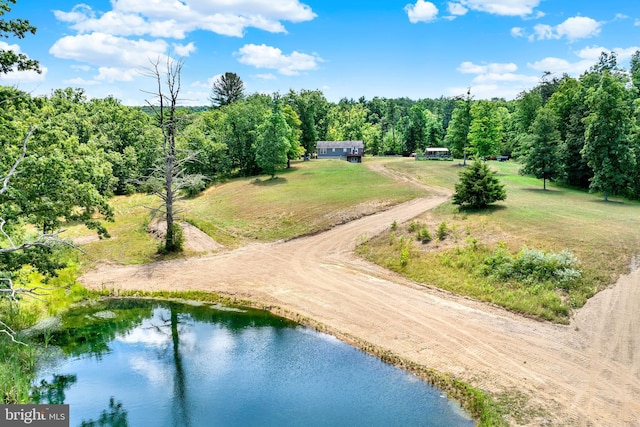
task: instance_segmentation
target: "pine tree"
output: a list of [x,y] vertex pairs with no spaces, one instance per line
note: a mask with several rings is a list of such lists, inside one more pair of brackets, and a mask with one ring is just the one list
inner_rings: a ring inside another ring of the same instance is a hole
[[473,164],[459,174],[460,180],[455,186],[455,193],[453,196],[453,203],[458,205],[465,206],[472,208],[482,208],[493,202],[506,199],[506,192],[504,187],[495,176],[494,172],[490,170],[486,163],[476,159]]

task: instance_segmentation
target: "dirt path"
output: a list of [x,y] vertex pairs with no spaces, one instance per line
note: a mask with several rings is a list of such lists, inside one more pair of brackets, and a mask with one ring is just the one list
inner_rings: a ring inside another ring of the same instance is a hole
[[353,221],[321,234],[281,243],[255,244],[230,252],[141,266],[101,266],[80,278],[83,284],[92,288],[162,290],[206,290],[280,307],[310,318],[340,333],[357,337],[420,364],[454,376],[495,394],[507,392],[516,399],[521,392],[529,398],[528,407],[543,410],[530,421],[531,425],[640,426],[640,269],[621,278],[617,284],[592,298],[569,326],[559,326],[527,319],[488,305],[415,284],[351,255],[357,240],[380,233],[394,221],[404,222],[445,201],[445,194],[411,201],[380,213]]

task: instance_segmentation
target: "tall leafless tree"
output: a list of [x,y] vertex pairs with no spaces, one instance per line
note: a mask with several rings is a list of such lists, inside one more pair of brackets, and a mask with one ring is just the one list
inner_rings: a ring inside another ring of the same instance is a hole
[[156,81],[156,92],[146,92],[153,95],[154,99],[147,102],[154,112],[156,117],[156,122],[162,133],[162,148],[163,154],[162,163],[151,173],[148,182],[152,184],[152,192],[162,200],[162,204],[155,208],[150,208],[154,216],[159,215],[166,220],[165,246],[161,249],[165,252],[176,252],[182,250],[181,229],[176,222],[177,216],[181,210],[177,207],[177,202],[182,199],[181,190],[196,180],[204,180],[202,175],[186,175],[185,164],[193,160],[197,153],[179,153],[176,144],[178,125],[176,111],[180,99],[179,95],[181,88],[181,72],[184,64],[181,60],[177,60],[167,57],[165,70],[161,70],[160,59],[151,62],[151,66],[147,71],[147,75]]

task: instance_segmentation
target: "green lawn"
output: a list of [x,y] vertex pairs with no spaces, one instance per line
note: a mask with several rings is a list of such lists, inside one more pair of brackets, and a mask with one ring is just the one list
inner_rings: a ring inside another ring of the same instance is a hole
[[[309,162],[295,162],[289,170],[281,171],[273,181],[264,176],[231,180],[211,187],[197,197],[180,202],[180,218],[195,225],[220,243],[231,248],[240,246],[250,241],[270,241],[290,238],[327,229],[335,225],[360,216],[372,213],[380,208],[403,202],[424,194],[424,190],[415,187],[398,185],[395,181],[372,171],[363,164],[352,164],[339,160],[317,160]],[[84,261],[100,260],[126,264],[131,263],[145,263],[158,259],[156,252],[158,244],[146,231],[150,211],[143,206],[157,206],[160,200],[146,195],[114,197],[111,202],[116,214],[114,223],[107,225],[112,238],[82,245],[86,253]],[[73,238],[89,234],[87,230],[80,227],[70,227],[65,237]]]

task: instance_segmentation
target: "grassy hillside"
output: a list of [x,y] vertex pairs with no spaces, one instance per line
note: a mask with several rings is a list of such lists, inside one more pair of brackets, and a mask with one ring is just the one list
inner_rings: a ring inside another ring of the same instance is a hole
[[[360,247],[360,253],[371,260],[408,276],[415,280],[551,320],[565,322],[573,308],[582,306],[591,295],[614,281],[618,274],[628,271],[632,257],[640,250],[640,227],[636,226],[640,211],[640,203],[622,200],[603,202],[601,196],[551,185],[544,192],[541,180],[518,175],[519,164],[512,162],[490,162],[507,190],[507,199],[481,211],[461,211],[449,202],[417,219],[410,232],[408,223],[384,234]],[[582,279],[567,290],[554,289],[553,284],[538,287],[515,282],[498,283],[480,272],[484,260],[501,244],[513,254],[524,248],[553,252],[568,250],[577,255],[583,274]],[[412,175],[426,183],[453,189],[461,167],[458,163],[404,161],[390,164],[388,168]],[[415,242],[418,225],[427,227],[434,239],[429,245]],[[444,240],[436,239],[437,227],[444,222],[448,231]],[[404,260],[401,253],[405,249]]]
[[[351,164],[337,159],[294,163],[291,169],[280,172],[274,181],[265,176],[233,180],[211,187],[197,197],[180,202],[180,218],[196,226],[228,248],[238,247],[251,241],[266,241],[286,239],[327,229],[333,226],[424,194],[424,191],[408,185],[400,186],[392,179],[378,174],[361,164]],[[100,260],[121,263],[145,263],[157,259],[156,251],[158,243],[145,231],[149,220],[149,210],[144,206],[156,206],[161,202],[152,196],[137,195],[112,198],[111,202],[116,214],[115,222],[107,225],[112,238],[94,242],[86,241],[82,245],[86,252],[84,261]],[[80,227],[70,227],[65,237],[85,239],[91,233]]]

